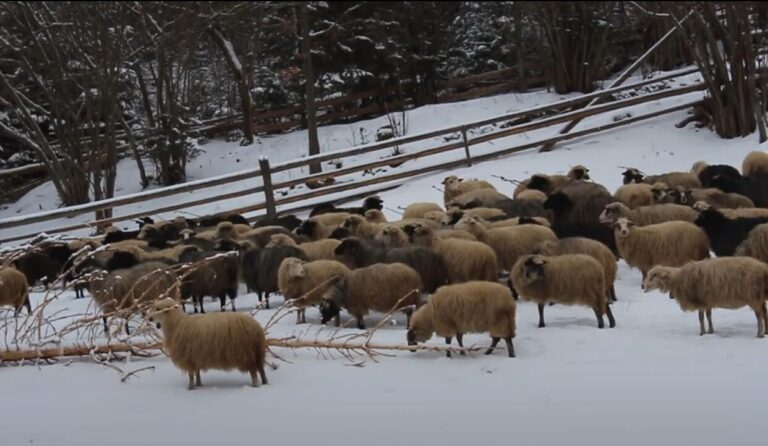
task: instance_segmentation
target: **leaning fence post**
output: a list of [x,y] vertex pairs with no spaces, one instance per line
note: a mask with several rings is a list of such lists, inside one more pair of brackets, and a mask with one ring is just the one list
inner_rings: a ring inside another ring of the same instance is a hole
[[461,132],[464,144],[465,152],[467,160],[467,164],[470,168],[472,165],[471,156],[468,143],[467,132],[466,128],[462,128]]
[[276,217],[276,210],[273,187],[272,183],[270,165],[267,157],[259,157],[259,163],[264,189],[267,218],[271,219]]

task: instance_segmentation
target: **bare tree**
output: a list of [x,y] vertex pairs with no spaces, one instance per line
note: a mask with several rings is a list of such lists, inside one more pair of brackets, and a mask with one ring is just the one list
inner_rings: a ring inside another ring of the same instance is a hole
[[[318,155],[320,151],[317,129],[317,123],[315,97],[315,74],[312,60],[311,47],[312,49],[311,36],[311,29],[309,13],[309,2],[301,2],[298,7],[301,48],[303,67],[302,72],[304,79],[305,88],[304,93],[304,102],[308,136],[309,156]],[[320,163],[311,163],[309,167],[312,174],[321,172],[321,167]]]

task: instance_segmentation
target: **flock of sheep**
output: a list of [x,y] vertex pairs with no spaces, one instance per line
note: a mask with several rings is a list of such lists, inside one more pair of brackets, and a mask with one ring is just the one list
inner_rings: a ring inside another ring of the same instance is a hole
[[[668,291],[684,311],[698,311],[702,335],[713,332],[711,309],[751,307],[757,317],[757,337],[766,334],[768,279],[768,154],[753,151],[745,158],[741,172],[731,166],[696,163],[690,171],[648,176],[631,167],[624,172],[624,185],[613,193],[591,179],[587,167],[575,166],[565,175],[536,174],[518,184],[511,198],[484,181],[445,177],[443,203],[414,203],[406,207],[399,221],[386,221],[379,197],[367,197],[360,207],[338,208],[329,204],[316,207],[305,221],[291,215],[249,224],[241,215],[229,214],[156,222],[146,217],[133,232],[110,227],[105,236],[42,244],[0,269],[0,304],[31,312],[28,287],[41,281],[49,287],[62,282],[74,286],[78,298],[87,290],[103,313],[126,318],[143,307],[147,318],[161,322],[167,350],[174,364],[188,373],[190,390],[200,384],[200,371],[216,368],[250,372],[253,386],[267,382],[264,367],[266,343],[263,328],[250,316],[234,311],[240,281],[268,308],[270,295],[278,293],[297,310],[297,323],[307,322],[306,310],[317,306],[322,324],[333,320],[338,327],[343,309],[364,329],[366,314],[402,311],[408,317],[407,343],[412,346],[437,334],[450,344],[454,336],[461,347],[464,333],[490,333],[491,344],[485,354],[491,354],[503,338],[509,357],[514,356],[515,317],[517,297],[538,303],[539,327],[545,327],[544,310],[548,304],[581,305],[593,308],[599,329],[617,324],[609,304],[617,299],[614,287],[618,257],[643,274],[643,289]],[[219,299],[221,312],[204,314],[203,298]],[[196,315],[187,314],[185,302],[191,302]],[[233,312],[225,311],[228,298]]]

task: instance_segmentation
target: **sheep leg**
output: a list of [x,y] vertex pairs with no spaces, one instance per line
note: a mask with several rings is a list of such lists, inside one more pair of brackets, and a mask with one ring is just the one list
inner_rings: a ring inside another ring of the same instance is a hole
[[105,317],[102,318],[104,327],[104,332],[107,333],[109,332],[107,320],[107,318]]
[[538,305],[539,321],[538,327],[541,328],[545,327],[544,316],[544,309],[545,305],[543,303],[539,303]]
[[266,292],[265,295],[265,308],[267,309],[271,308],[269,306],[269,297],[270,293],[268,292]]
[[236,309],[235,300],[237,296],[237,294],[236,289],[234,292],[230,292],[229,296],[231,304],[232,310],[234,312],[238,311]]
[[764,323],[765,333],[768,334],[768,308],[765,303],[762,305],[762,309],[763,319]]
[[200,311],[200,313],[204,314],[205,312],[203,302],[204,301],[204,297],[202,296],[198,296],[197,299]]
[[492,342],[489,348],[486,350],[485,355],[489,355],[493,352],[497,345],[500,340],[500,338],[498,337],[492,337]]
[[336,327],[340,327],[340,315],[336,314],[338,315],[334,316],[334,322]]
[[363,330],[365,329],[364,319],[362,318],[358,318],[357,321],[357,328]]
[[221,295],[219,296],[220,304],[220,311],[223,312],[227,310],[225,310],[226,300],[226,295]]
[[609,327],[614,329],[615,325],[615,320],[611,310],[610,306],[606,305],[606,314],[608,318],[609,322]]
[[712,310],[713,309],[709,308],[706,310],[706,314],[708,322],[708,332],[709,334],[713,334],[714,332],[712,320]]
[[758,331],[757,334],[757,338],[763,338],[765,335],[765,328],[762,309],[757,309],[755,313],[757,320]]
[[201,387],[203,386],[203,382],[200,379],[200,370],[196,370],[195,373],[195,384],[197,387]]
[[[461,333],[457,333],[456,336],[457,342],[462,349],[463,347],[463,334]],[[462,351],[460,351],[460,355],[464,356],[465,354],[466,356],[466,352]]]
[[513,286],[511,278],[510,277],[507,281],[507,284],[512,293],[514,300],[517,301],[519,297],[519,295],[518,293]]
[[250,370],[249,373],[250,373],[251,381],[251,386],[254,387],[259,387],[258,375],[256,370]]
[[268,384],[267,376],[266,375],[264,366],[262,364],[259,369],[259,373],[261,377],[261,381],[264,385]]
[[600,329],[604,328],[603,312],[601,308],[598,306],[593,308],[595,314],[598,322],[598,328]]
[[617,298],[614,285],[612,284],[611,283],[610,290],[610,296],[612,301],[617,301]]
[[507,336],[504,340],[507,344],[507,354],[510,358],[514,358],[515,356],[515,347],[512,343],[512,336]]
[[704,315],[704,311],[700,311],[702,310],[698,311],[698,315],[700,324],[700,336],[702,336],[705,334]]
[[125,329],[126,335],[130,335],[129,322],[127,318],[125,321]]
[[194,383],[195,376],[194,372],[190,372],[192,371],[188,372],[189,381],[188,390],[194,390],[195,388],[195,381]]
[[[450,346],[452,338],[450,337],[446,337],[445,340],[446,345]],[[449,358],[451,358],[451,353],[450,351],[446,351],[446,356]]]

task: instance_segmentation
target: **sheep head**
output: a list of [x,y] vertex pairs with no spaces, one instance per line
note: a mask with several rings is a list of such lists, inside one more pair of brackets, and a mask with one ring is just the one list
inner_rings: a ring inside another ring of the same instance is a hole
[[294,257],[290,257],[283,260],[281,266],[285,267],[288,277],[296,279],[303,279],[306,275],[306,271],[303,265],[303,261],[301,259]]
[[358,215],[352,215],[345,220],[340,226],[341,228],[346,229],[353,233],[355,233],[358,228],[364,224],[365,220],[364,218]]
[[[415,311],[411,318],[410,325],[407,332],[407,341],[408,345],[413,346],[420,342],[426,342],[432,337],[434,330],[431,314],[429,308],[426,306],[423,307]],[[415,349],[411,349],[412,353],[416,351]]]
[[329,238],[334,239],[340,240],[344,240],[352,236],[351,232],[349,230],[339,227],[338,227],[330,234]]
[[383,208],[383,200],[378,196],[372,196],[366,198],[363,203],[363,209],[368,210],[377,210],[381,211]]
[[544,174],[536,174],[531,177],[527,187],[529,189],[539,190],[540,191],[546,193],[548,192],[551,186],[551,182],[548,176]]
[[295,246],[296,244],[294,240],[290,237],[284,234],[272,234],[269,243],[267,243],[266,247],[283,246]]
[[646,293],[651,291],[657,289],[663,292],[670,292],[671,282],[676,272],[680,268],[676,268],[661,266],[656,266],[648,272],[642,284],[642,287]]
[[623,177],[623,184],[638,183],[642,183],[644,176],[638,169],[634,168],[628,168],[622,173]]
[[332,281],[330,286],[324,293],[319,305],[321,316],[321,323],[324,324],[340,315],[341,307],[340,301],[341,303],[343,301],[346,291],[346,287],[343,281],[339,277],[335,277]]
[[706,230],[707,232],[719,230],[726,222],[726,217],[722,213],[717,210],[713,209],[708,209],[701,212],[694,222],[698,226]]
[[691,172],[697,175],[698,175],[709,165],[704,161],[699,161],[695,163],[694,163],[691,169]]
[[707,210],[712,208],[710,204],[705,201],[701,200],[696,202],[695,202],[692,208],[697,211],[700,212]]
[[667,202],[667,197],[674,197],[669,193],[671,192],[668,187],[665,183],[655,183],[651,189],[651,197],[652,203],[656,204],[663,203]]
[[382,223],[387,222],[387,220],[383,213],[378,209],[370,209],[364,212],[364,218],[368,221],[374,223]]
[[567,175],[568,178],[578,180],[589,180],[591,179],[589,175],[589,169],[582,165],[576,165],[571,168]]
[[445,178],[442,182],[446,190],[454,190],[458,188],[460,182],[464,180],[462,179],[452,175]]
[[448,214],[442,211],[431,211],[424,214],[424,219],[432,221],[444,226],[451,224],[445,222],[450,218]]
[[610,224],[616,221],[621,217],[627,215],[630,211],[628,207],[622,203],[618,202],[607,204],[599,217],[599,221],[602,223]]
[[545,276],[544,266],[547,262],[543,257],[536,255],[526,257],[523,264],[524,268],[524,275],[526,279],[532,282],[539,280]]
[[573,201],[565,194],[561,192],[556,192],[548,197],[542,206],[546,209],[549,209],[555,212],[562,212],[568,209],[573,205]]
[[630,220],[626,218],[622,217],[617,219],[613,226],[615,236],[622,238],[626,237],[630,234],[631,230],[636,224]]
[[235,238],[234,224],[228,221],[223,221],[218,224],[216,230],[216,238],[222,238],[231,239]]
[[146,318],[151,322],[158,322],[163,323],[164,319],[172,312],[181,311],[181,305],[175,300],[169,297],[157,301],[152,304],[146,314]]
[[431,228],[418,224],[412,226],[412,233],[406,232],[409,236],[411,243],[428,247],[432,245],[434,238],[434,232]]

